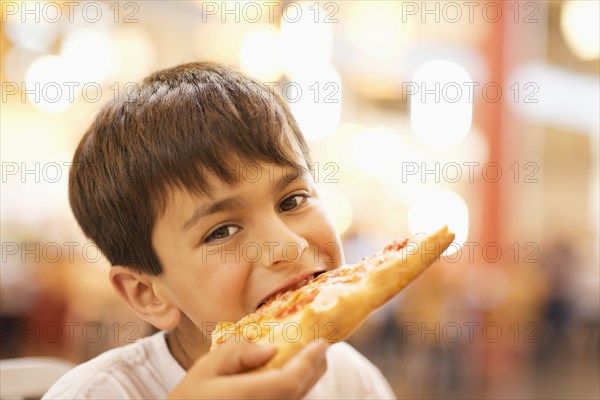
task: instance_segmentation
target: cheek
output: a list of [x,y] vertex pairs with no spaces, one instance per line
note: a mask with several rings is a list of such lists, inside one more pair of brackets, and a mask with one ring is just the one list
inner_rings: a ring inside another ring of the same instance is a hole
[[204,262],[198,265],[198,269],[202,271],[195,296],[201,304],[202,314],[218,315],[221,320],[229,313],[236,314],[242,307],[243,309],[248,301],[248,291],[251,268],[251,264],[244,259],[243,254],[238,251],[227,253],[222,252],[206,257]]
[[167,278],[165,283],[176,306],[198,326],[207,323],[214,323],[224,320],[235,320],[245,314],[245,306],[247,302],[246,288],[250,269],[248,263],[238,258],[238,254],[218,252],[210,255],[200,252],[178,260],[178,264],[172,264],[167,267]]
[[337,267],[341,265],[345,262],[339,236],[332,222],[329,218],[325,210],[324,206],[321,205],[316,208],[316,212],[310,222],[310,238],[309,242],[316,246],[319,252],[318,256],[324,261],[332,264],[332,267]]
[[330,241],[321,244],[319,248],[319,252],[318,256],[321,261],[325,263],[329,269],[337,268],[345,263],[345,260],[339,243]]

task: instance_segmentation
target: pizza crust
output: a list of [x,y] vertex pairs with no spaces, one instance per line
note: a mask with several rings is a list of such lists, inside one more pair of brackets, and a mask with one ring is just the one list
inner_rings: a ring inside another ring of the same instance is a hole
[[[211,350],[230,338],[246,340],[258,343],[270,343],[278,346],[278,352],[261,370],[281,367],[307,344],[313,341],[320,340],[331,343],[342,341],[352,334],[372,312],[390,300],[441,256],[454,239],[454,234],[445,227],[432,234],[412,242],[398,250],[384,253],[385,259],[381,264],[368,267],[361,279],[355,282],[327,284],[327,280],[319,287],[319,292],[314,299],[299,310],[283,318],[271,318],[267,315],[251,314],[241,319],[238,323],[224,322],[218,324],[212,335],[213,343]],[[376,262],[379,255],[365,258],[361,263],[340,268],[356,268],[362,263]],[[282,302],[281,308],[290,305]]]

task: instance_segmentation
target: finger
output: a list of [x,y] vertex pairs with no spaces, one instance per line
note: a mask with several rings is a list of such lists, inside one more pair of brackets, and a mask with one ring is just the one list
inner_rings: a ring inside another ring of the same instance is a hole
[[327,358],[323,357],[321,362],[318,362],[314,367],[312,374],[309,376],[307,376],[307,380],[304,387],[308,388],[307,392],[322,378],[327,369]]
[[245,345],[237,346],[233,346],[229,352],[227,361],[220,364],[217,370],[217,375],[230,375],[249,371],[265,364],[268,360],[272,358],[276,351],[276,347],[269,345],[261,345],[246,343]]
[[261,388],[254,383],[253,379],[239,380],[239,379],[250,375],[242,373],[262,365],[268,361],[276,352],[276,347],[254,344],[243,341],[239,343],[232,342],[227,343],[199,358],[190,369],[185,377],[174,389],[170,394],[170,398],[228,398],[235,397],[248,398],[254,396],[253,392],[258,392]]
[[322,343],[314,343],[307,346],[282,368],[240,375],[228,381],[219,379],[213,387],[216,393],[227,393],[235,382],[236,393],[243,398],[264,398],[273,399],[300,398],[304,397],[320,378],[326,370],[326,363],[325,352],[328,346]]
[[[250,343],[242,340],[240,343],[225,343],[222,347],[222,351],[215,355],[216,358],[212,360],[214,368],[215,375],[230,375],[249,371],[265,364],[268,360],[272,358],[276,351],[275,347],[271,345],[262,345]],[[218,348],[215,353],[219,350]]]
[[283,374],[292,377],[300,377],[298,390],[307,392],[321,378],[327,367],[326,354],[329,345],[323,342],[315,342],[308,345],[296,356],[289,361],[281,370]]
[[288,361],[281,369],[285,370],[308,369],[325,360],[325,353],[329,346],[329,344],[320,341],[318,342],[313,342],[307,345],[295,356]]

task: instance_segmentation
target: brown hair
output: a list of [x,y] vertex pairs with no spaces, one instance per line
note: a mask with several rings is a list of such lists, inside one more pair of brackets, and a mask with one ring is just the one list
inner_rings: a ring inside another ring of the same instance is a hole
[[84,233],[93,240],[113,265],[126,265],[137,271],[157,275],[163,271],[151,242],[154,223],[165,209],[170,187],[179,187],[195,193],[207,193],[207,171],[229,184],[238,180],[232,160],[267,162],[298,168],[303,167],[290,160],[294,147],[300,149],[308,165],[310,160],[306,143],[296,123],[281,96],[270,88],[230,68],[213,63],[187,64],[156,72],[145,79],[125,97],[104,106],[82,139],[75,153],[69,180],[69,199],[74,214]]

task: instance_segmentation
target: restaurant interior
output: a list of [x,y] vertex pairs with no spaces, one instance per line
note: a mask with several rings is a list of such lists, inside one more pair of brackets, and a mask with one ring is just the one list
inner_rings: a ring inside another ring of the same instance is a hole
[[0,43],[2,96],[0,122],[2,179],[1,202],[0,358],[55,357],[77,364],[156,331],[131,311],[115,293],[108,279],[109,262],[79,228],[68,203],[68,176],[75,147],[103,104],[126,95],[133,85],[155,70],[193,61],[217,61],[240,70],[281,92],[312,149],[314,179],[343,243],[347,263],[354,263],[398,238],[426,232],[446,223],[457,235],[453,244],[436,264],[372,316],[347,340],[381,370],[400,399],[591,399],[600,397],[600,255],[599,250],[600,2],[581,0],[519,1],[110,1],[2,1]]

